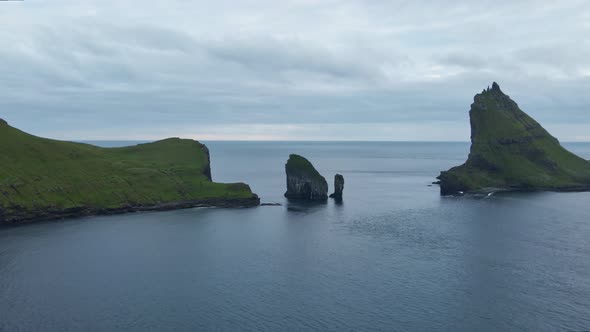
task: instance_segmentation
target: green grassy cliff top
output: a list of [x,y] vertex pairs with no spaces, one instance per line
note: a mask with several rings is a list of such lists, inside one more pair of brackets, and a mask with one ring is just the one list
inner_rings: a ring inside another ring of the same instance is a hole
[[324,179],[323,177],[307,159],[299,155],[295,154],[290,154],[289,158],[286,165],[286,171],[290,174],[306,174],[311,177]]
[[38,213],[44,211],[70,209],[115,209],[127,206],[145,206],[187,201],[221,199],[231,200],[256,197],[246,184],[224,184],[211,182],[208,149],[195,140],[172,138],[151,143],[119,148],[103,148],[87,144],[53,140],[34,136],[9,126],[4,120],[0,125],[0,218],[8,219],[12,216]]
[[514,139],[528,137],[538,137],[543,136],[551,138],[557,142],[540,124],[520,109],[518,105],[507,95],[502,92],[498,84],[494,82],[491,89],[484,90],[482,93],[476,95],[470,111],[471,133],[472,143],[494,143],[500,139]]

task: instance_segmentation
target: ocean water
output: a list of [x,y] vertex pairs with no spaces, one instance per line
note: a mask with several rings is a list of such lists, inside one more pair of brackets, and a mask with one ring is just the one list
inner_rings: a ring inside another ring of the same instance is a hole
[[[265,202],[283,204],[246,209],[196,209],[87,218],[0,228],[0,331],[180,331],[187,330],[228,331],[590,331],[590,193],[505,193],[482,199],[440,197],[436,186],[429,186],[440,171],[464,162],[469,148],[468,143],[238,142],[206,142],[211,151],[214,181],[249,183]],[[285,201],[284,164],[290,153],[299,153],[309,158],[332,186],[335,172],[346,177],[343,203],[307,204]],[[565,144],[571,150],[590,160],[590,143]],[[106,146],[122,145],[116,142],[98,142]]]

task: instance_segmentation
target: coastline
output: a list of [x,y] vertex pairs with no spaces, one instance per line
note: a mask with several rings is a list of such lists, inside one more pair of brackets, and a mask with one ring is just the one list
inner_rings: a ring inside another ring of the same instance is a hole
[[499,193],[533,193],[546,192],[565,193],[586,192],[590,192],[590,185],[586,186],[575,186],[567,187],[547,188],[543,187],[537,188],[525,188],[521,187],[505,188],[484,188],[477,190],[463,192],[462,194],[454,193],[456,194],[441,194],[441,197],[451,197],[472,196],[476,196],[489,195]]
[[257,195],[247,198],[232,198],[234,199],[217,198],[183,201],[154,204],[140,205],[131,205],[114,208],[104,208],[82,207],[71,208],[67,209],[52,210],[26,211],[19,215],[3,215],[0,210],[0,226],[16,225],[47,221],[51,221],[93,216],[125,214],[136,212],[159,211],[164,211],[204,207],[229,208],[248,208],[260,205],[260,199]]

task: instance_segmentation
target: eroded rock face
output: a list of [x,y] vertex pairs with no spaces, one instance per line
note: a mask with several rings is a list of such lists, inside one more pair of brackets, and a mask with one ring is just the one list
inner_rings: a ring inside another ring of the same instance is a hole
[[291,154],[285,166],[287,179],[287,190],[284,196],[291,199],[314,200],[326,200],[327,198],[328,187],[327,182],[324,177],[320,174],[306,158],[295,154]]
[[474,192],[481,193],[503,190],[590,190],[590,163],[568,151],[536,121],[521,110],[511,98],[502,92],[498,84],[494,82],[491,89],[489,88],[476,95],[470,111],[471,137],[471,149],[467,160],[464,164],[443,172],[439,175],[441,195],[451,195]]
[[212,181],[211,171],[211,167],[210,154],[209,150],[203,143],[202,148],[206,155],[207,162],[203,171],[204,175],[206,176],[209,181]]
[[336,174],[334,180],[334,193],[330,195],[331,198],[340,199],[342,199],[342,197],[344,186],[344,178],[341,174]]

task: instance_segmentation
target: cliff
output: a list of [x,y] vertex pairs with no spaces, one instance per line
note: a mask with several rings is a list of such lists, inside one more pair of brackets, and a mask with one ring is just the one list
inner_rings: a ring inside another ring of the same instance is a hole
[[259,205],[259,199],[250,189],[248,185],[242,183],[224,184],[212,182],[208,150],[204,145],[192,140],[172,138],[146,144],[120,148],[102,148],[92,145],[41,138],[27,134],[10,126],[4,121],[0,121],[0,222],[15,222],[41,220],[100,214],[107,214],[146,210],[161,210],[202,206],[215,206],[234,207]]
[[502,92],[498,84],[494,82],[491,89],[489,88],[476,95],[470,111],[471,137],[471,147],[467,161],[462,165],[443,172],[439,175],[441,195],[451,195],[463,192],[491,192],[499,190],[512,190],[535,191],[540,190],[565,191],[590,190],[590,163],[563,148],[557,139],[549,134],[540,124],[521,110],[511,98]]
[[327,200],[328,185],[325,179],[313,166],[308,160],[301,156],[295,154],[291,154],[285,166],[287,181],[287,190],[285,194],[285,197],[293,199],[316,200]]

